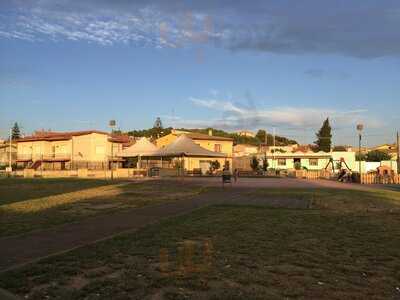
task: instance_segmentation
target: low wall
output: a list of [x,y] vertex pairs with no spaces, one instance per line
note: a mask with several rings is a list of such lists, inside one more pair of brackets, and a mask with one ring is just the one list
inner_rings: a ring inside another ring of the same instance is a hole
[[111,177],[116,178],[126,178],[143,177],[147,176],[147,169],[133,169],[123,168],[125,169],[105,170],[90,170],[86,169],[70,170],[41,170],[25,169],[17,172],[13,175],[17,176],[21,176],[27,178],[41,177],[44,178],[66,178],[70,177],[87,178],[96,178],[111,179]]

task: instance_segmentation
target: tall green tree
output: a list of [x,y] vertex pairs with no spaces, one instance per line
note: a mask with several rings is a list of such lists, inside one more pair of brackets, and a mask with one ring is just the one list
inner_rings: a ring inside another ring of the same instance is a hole
[[316,134],[317,139],[314,143],[317,145],[318,151],[330,152],[331,151],[332,141],[332,129],[329,122],[329,118],[327,118],[323,123],[322,127],[320,129]]
[[20,129],[18,124],[19,123],[15,122],[12,128],[12,132],[11,135],[13,140],[18,139],[21,137]]
[[267,134],[265,130],[261,129],[256,133],[256,138],[258,139],[260,143],[264,143],[266,142]]
[[391,155],[383,151],[375,150],[374,150],[367,153],[365,160],[369,162],[379,162],[387,160],[391,160]]

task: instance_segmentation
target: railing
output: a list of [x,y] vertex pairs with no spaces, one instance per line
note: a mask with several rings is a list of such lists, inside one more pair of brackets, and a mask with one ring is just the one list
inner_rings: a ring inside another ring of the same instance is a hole
[[34,161],[39,160],[67,160],[71,158],[71,154],[69,153],[53,153],[49,154],[17,154],[17,160],[30,160]]
[[17,160],[32,160],[32,154],[17,154]]

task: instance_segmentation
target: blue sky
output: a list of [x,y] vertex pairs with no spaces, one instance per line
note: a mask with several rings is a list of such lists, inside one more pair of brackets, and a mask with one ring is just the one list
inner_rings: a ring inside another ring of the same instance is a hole
[[151,127],[156,117],[160,116],[165,126],[184,127],[204,127],[213,126],[231,131],[239,129],[255,130],[261,128],[294,138],[302,142],[312,142],[316,131],[327,116],[331,118],[336,144],[356,144],[355,125],[360,122],[365,124],[366,141],[369,145],[393,141],[399,123],[400,49],[400,5],[395,1],[333,1],[323,4],[319,1],[252,1],[251,6],[244,1],[218,1],[189,1],[184,4],[175,1],[33,0],[21,1],[11,0],[0,3],[0,135],[4,136],[11,124],[17,120],[26,134],[41,128],[56,130],[107,129],[108,119],[116,119],[121,130],[127,130]]

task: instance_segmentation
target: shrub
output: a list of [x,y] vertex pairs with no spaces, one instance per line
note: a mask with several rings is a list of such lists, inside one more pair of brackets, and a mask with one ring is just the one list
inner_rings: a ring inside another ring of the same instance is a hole
[[256,156],[253,156],[250,162],[250,167],[251,167],[253,171],[256,171],[257,170],[259,166],[259,162]]

